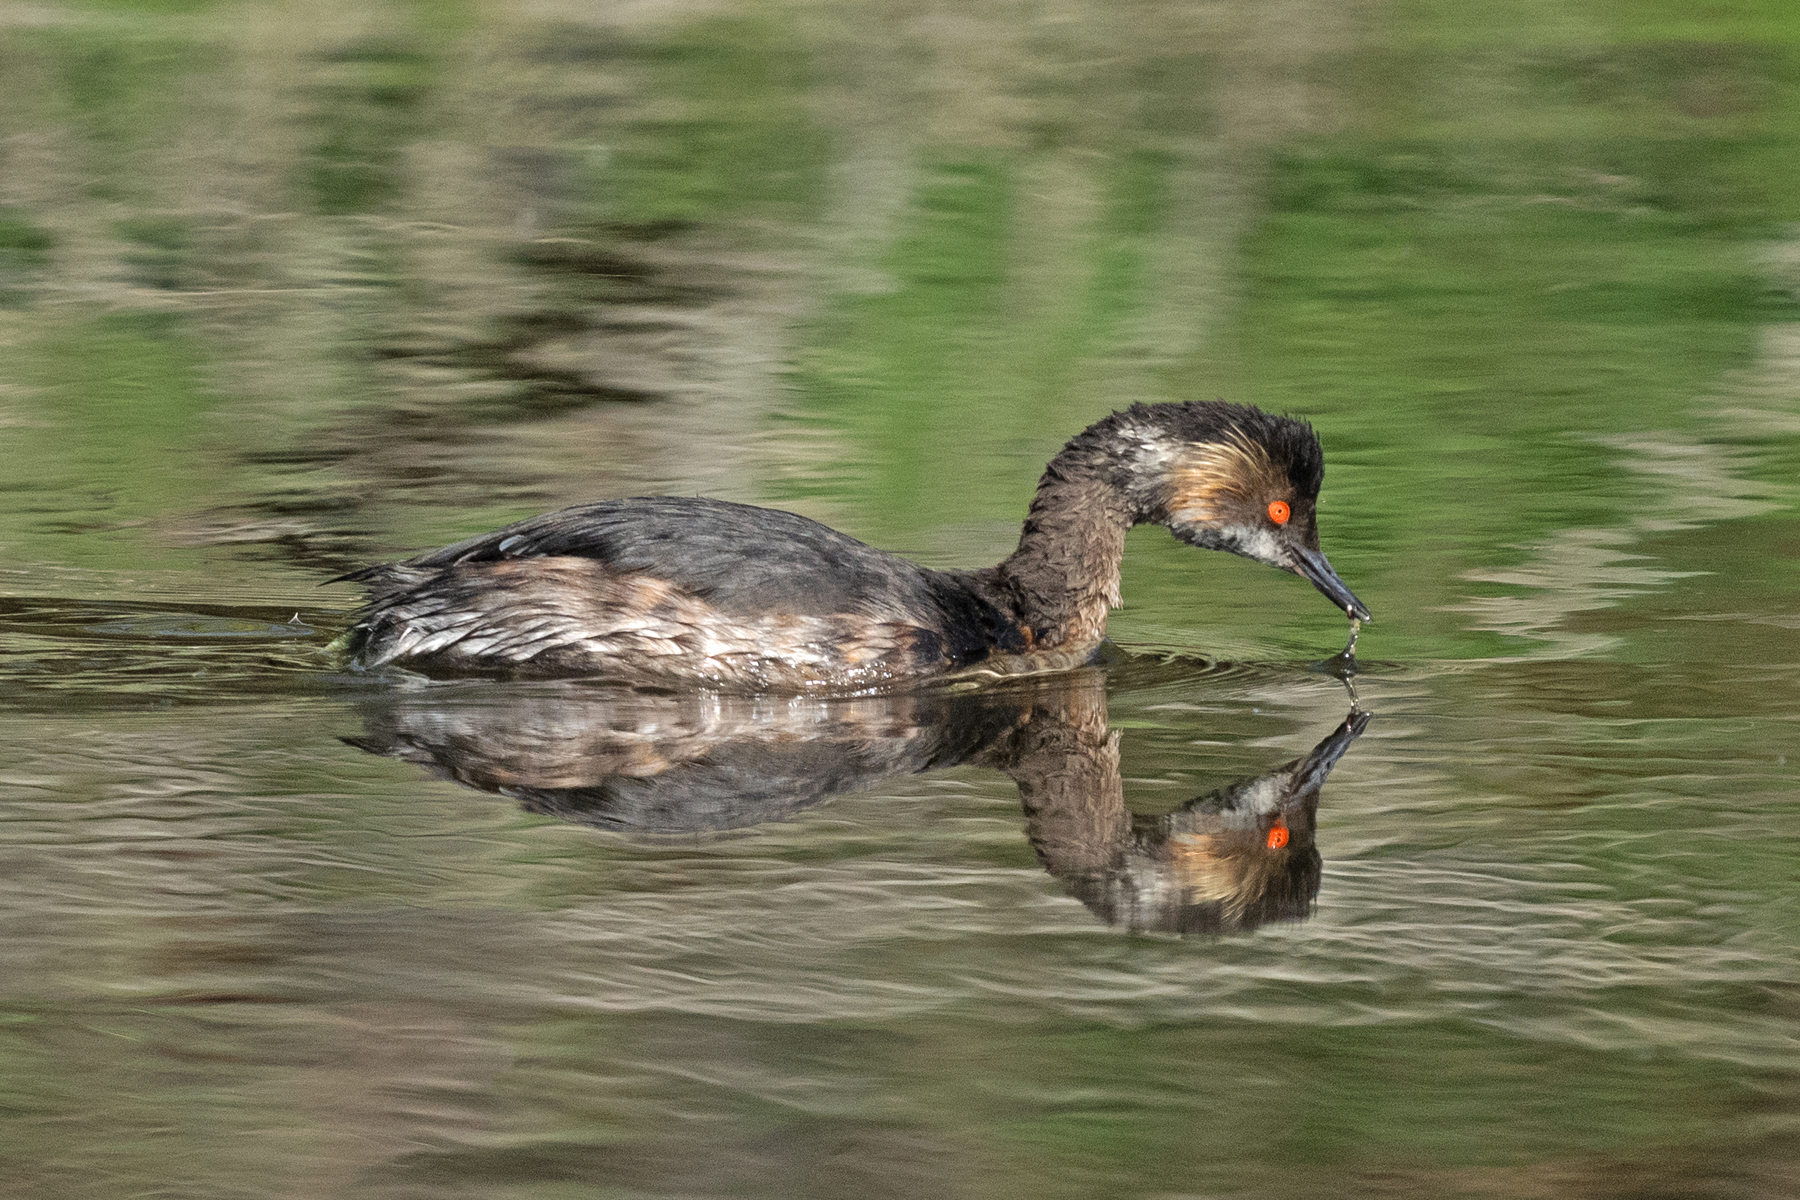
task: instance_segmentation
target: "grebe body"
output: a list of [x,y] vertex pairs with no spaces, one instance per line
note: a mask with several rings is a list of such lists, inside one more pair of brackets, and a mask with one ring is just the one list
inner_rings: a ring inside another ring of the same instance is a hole
[[404,562],[372,566],[341,578],[369,586],[369,603],[344,643],[358,666],[404,665],[436,673],[589,676],[772,690],[857,690],[979,666],[1005,672],[1077,665],[1103,640],[1106,612],[1116,605],[1126,530],[1138,523],[1160,523],[1189,544],[1238,553],[1306,577],[1353,619],[1369,615],[1318,550],[1315,509],[1324,466],[1316,434],[1302,422],[1219,401],[1133,407],[1104,419],[1071,440],[1046,468],[1014,554],[996,567],[965,571],[928,569],[792,513],[701,498],[653,497],[604,501],[557,510]]

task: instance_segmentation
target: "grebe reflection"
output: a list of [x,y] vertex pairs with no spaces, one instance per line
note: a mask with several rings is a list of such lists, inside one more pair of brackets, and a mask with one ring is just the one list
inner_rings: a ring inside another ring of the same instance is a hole
[[529,811],[650,839],[737,828],[788,818],[833,796],[867,789],[890,777],[961,765],[999,769],[1017,783],[1027,820],[1027,834],[1044,868],[1103,920],[1135,930],[1221,934],[1309,916],[1322,871],[1314,840],[1315,816],[1325,778],[1370,720],[1356,708],[1308,754],[1260,776],[1243,779],[1158,816],[1134,814],[1125,805],[1119,734],[1108,729],[1104,672],[1088,670],[983,690],[940,689],[840,700],[693,693],[653,694],[579,687],[469,695],[392,694],[366,711],[364,736],[345,740],[372,753],[410,761],[469,787],[508,796]]

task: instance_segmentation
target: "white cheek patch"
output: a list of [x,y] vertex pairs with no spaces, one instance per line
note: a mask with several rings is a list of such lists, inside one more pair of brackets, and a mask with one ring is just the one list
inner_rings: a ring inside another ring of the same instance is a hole
[[1232,793],[1230,805],[1218,814],[1219,824],[1225,829],[1242,829],[1255,828],[1267,817],[1280,809],[1292,780],[1286,772],[1279,772],[1274,775],[1260,779]]
[[1267,528],[1240,526],[1231,526],[1226,532],[1236,552],[1268,564],[1286,568],[1287,557],[1275,533]]

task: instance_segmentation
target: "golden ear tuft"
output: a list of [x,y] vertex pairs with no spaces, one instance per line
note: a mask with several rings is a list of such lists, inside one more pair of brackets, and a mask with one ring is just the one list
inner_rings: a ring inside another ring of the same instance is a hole
[[1211,523],[1224,518],[1228,500],[1243,502],[1283,487],[1283,481],[1264,447],[1234,430],[1221,441],[1196,443],[1187,447],[1170,476],[1170,516],[1182,522]]

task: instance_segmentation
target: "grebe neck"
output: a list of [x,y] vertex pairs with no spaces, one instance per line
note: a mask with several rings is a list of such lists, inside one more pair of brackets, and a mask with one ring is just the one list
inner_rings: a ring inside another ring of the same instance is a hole
[[996,569],[1018,600],[1020,620],[1031,629],[1035,643],[1043,649],[1096,644],[1103,638],[1107,611],[1120,603],[1120,578],[1126,533],[1139,519],[1137,508],[1113,478],[1117,467],[1103,451],[1079,437],[1049,463],[1031,504],[1016,551]]

